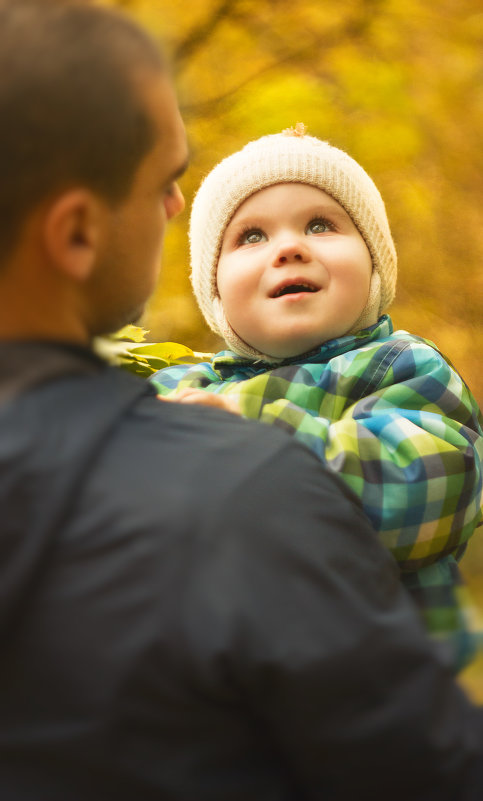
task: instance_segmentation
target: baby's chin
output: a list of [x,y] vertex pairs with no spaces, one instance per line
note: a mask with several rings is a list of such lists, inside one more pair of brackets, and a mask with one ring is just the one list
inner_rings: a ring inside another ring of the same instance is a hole
[[302,344],[295,345],[294,343],[276,344],[271,343],[265,344],[248,343],[249,346],[262,353],[271,360],[278,361],[300,357],[318,350],[324,343],[322,340],[315,342],[309,342]]
[[256,341],[245,339],[244,340],[249,346],[262,353],[271,359],[276,360],[280,360],[291,359],[313,353],[318,350],[328,342],[343,337],[360,329],[360,327],[348,326],[346,319],[341,326],[337,324],[326,327],[325,331],[313,332],[303,334],[299,333],[285,340],[282,336],[280,339],[274,338],[266,340],[261,338]]

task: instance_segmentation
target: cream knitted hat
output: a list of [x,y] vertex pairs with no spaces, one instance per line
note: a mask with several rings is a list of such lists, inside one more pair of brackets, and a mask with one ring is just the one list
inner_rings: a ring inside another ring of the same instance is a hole
[[217,289],[217,266],[225,230],[238,207],[251,195],[261,189],[274,184],[293,182],[306,183],[321,189],[334,198],[346,210],[362,236],[372,257],[373,271],[369,295],[365,308],[350,334],[375,323],[394,298],[395,292],[397,259],[383,200],[374,183],[361,166],[344,152],[319,139],[305,134],[305,127],[299,122],[294,129],[289,129],[280,134],[268,135],[247,144],[244,148],[221,161],[203,181],[193,202],[190,224],[191,278],[195,296],[206,321],[213,331],[223,337],[231,349],[240,355],[272,362],[282,361],[261,353],[239,338],[226,318]]

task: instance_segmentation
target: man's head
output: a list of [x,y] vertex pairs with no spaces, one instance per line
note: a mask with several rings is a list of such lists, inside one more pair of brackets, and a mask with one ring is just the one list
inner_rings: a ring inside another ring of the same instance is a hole
[[[345,331],[337,331],[336,336],[359,330],[374,323],[393,300],[396,280],[396,255],[383,201],[374,183],[360,165],[342,151],[314,137],[306,136],[302,125],[283,133],[264,137],[249,144],[217,165],[202,183],[193,204],[190,229],[192,276],[194,292],[205,318],[212,329],[223,336],[233,350],[247,357],[269,357],[275,360],[297,354],[289,344],[286,354],[277,346],[277,352],[264,350],[237,330],[225,307],[222,289],[226,290],[227,268],[218,261],[225,248],[225,235],[239,213],[256,198],[256,193],[268,192],[269,188],[284,185],[292,186],[294,197],[299,184],[308,185],[335,202],[348,219],[365,245],[365,253],[369,252],[372,269],[367,293],[362,282],[360,289],[366,296],[358,299],[360,314]],[[270,200],[267,195],[265,212],[270,213]],[[304,277],[309,278],[310,269],[305,267]],[[321,319],[320,330],[325,330]],[[322,343],[328,336],[313,345]]]
[[33,206],[48,195],[76,185],[88,186],[111,200],[121,200],[128,192],[135,168],[154,141],[153,124],[147,116],[133,83],[135,72],[161,69],[160,57],[153,43],[133,25],[123,18],[95,8],[84,2],[62,2],[58,0],[0,0],[0,176],[0,257],[4,257],[15,240],[22,221]]
[[[24,246],[29,222],[42,208],[42,238],[49,260],[62,262],[59,272],[71,270],[71,277],[86,284],[86,294],[79,309],[94,334],[125,321],[129,314],[127,296],[123,304],[119,293],[128,269],[140,271],[138,296],[133,299],[133,309],[141,310],[156,276],[143,280],[143,270],[155,271],[140,260],[158,258],[165,220],[180,210],[183,200],[174,182],[186,163],[186,146],[184,132],[173,91],[156,44],[127,17],[81,0],[0,0],[0,281],[15,253]],[[90,263],[76,259],[86,240],[92,252]],[[71,254],[62,253],[58,234],[71,238]],[[151,220],[152,230],[142,230],[144,214]],[[103,321],[99,305],[102,299],[106,308]],[[155,202],[160,220],[153,221]],[[107,266],[98,270],[99,257]],[[107,290],[107,275],[110,279],[112,293]],[[152,253],[146,253],[149,241]]]

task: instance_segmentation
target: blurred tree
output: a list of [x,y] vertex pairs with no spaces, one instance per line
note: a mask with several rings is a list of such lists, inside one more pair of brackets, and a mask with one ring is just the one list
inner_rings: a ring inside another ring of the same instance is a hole
[[[187,4],[178,0],[104,0],[128,11],[160,38],[171,59],[192,149],[192,167],[182,183],[189,209],[192,196],[202,178],[216,162],[251,139],[304,121],[310,132],[350,152],[371,174],[385,199],[399,255],[398,297],[391,312],[396,325],[432,339],[456,364],[483,404],[483,372],[480,368],[483,339],[483,209],[481,201],[483,158],[481,144],[483,129],[483,15],[480,0],[363,0],[351,0],[339,5],[323,0],[199,0]],[[216,350],[221,343],[207,330],[190,294],[187,237],[188,211],[171,225],[166,245],[163,278],[143,321],[152,339],[179,341],[196,350]]]

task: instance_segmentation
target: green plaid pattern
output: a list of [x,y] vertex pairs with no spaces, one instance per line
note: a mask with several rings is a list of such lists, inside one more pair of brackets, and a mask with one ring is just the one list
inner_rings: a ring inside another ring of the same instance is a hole
[[385,314],[376,325],[355,335],[329,341],[318,350],[275,366],[248,360],[229,351],[220,352],[208,363],[168,367],[151,377],[161,395],[190,386],[217,393],[230,393],[238,399],[243,416],[276,425],[290,433],[312,450],[324,464],[337,473],[357,495],[384,544],[399,563],[404,582],[421,608],[429,629],[439,638],[454,639],[457,665],[467,660],[468,642],[461,646],[462,633],[466,628],[464,609],[458,591],[460,580],[456,562],[481,517],[483,441],[483,421],[477,404],[463,380],[432,343],[403,331],[393,332],[392,320]]

